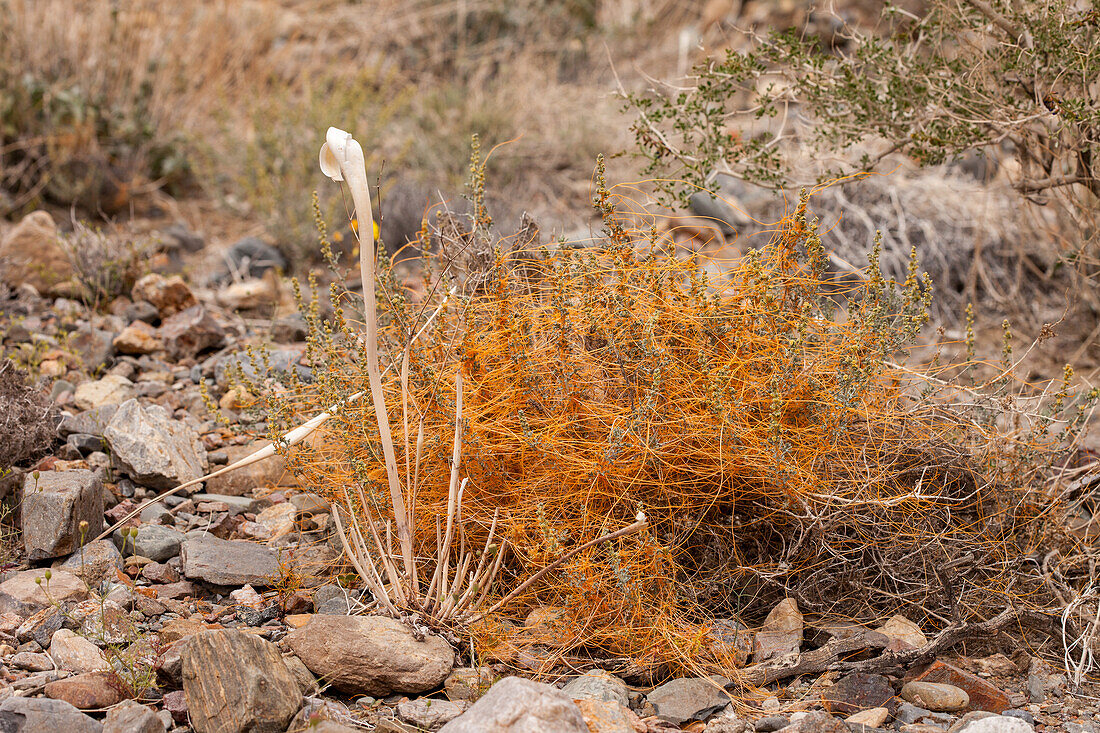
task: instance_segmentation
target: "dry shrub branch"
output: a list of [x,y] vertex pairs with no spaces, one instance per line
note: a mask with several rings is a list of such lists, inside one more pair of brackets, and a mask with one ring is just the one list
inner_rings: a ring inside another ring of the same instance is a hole
[[[716,643],[711,624],[721,617],[757,622],[780,597],[794,596],[803,608],[869,620],[900,609],[938,626],[999,612],[1007,603],[1040,606],[1050,600],[1042,576],[1028,569],[1035,553],[1068,545],[1055,529],[1061,508],[1043,473],[1075,436],[1097,395],[1070,396],[1069,373],[1059,389],[1011,411],[1011,347],[1006,345],[1006,368],[982,388],[956,388],[959,374],[934,365],[918,371],[893,362],[924,326],[932,292],[912,261],[903,283],[882,278],[876,245],[866,277],[845,294],[843,309],[825,295],[827,256],[804,197],[796,212],[722,279],[708,278],[698,259],[680,257],[622,191],[607,189],[600,166],[594,203],[605,223],[601,238],[582,248],[544,245],[533,223],[511,238],[495,239],[483,203],[484,169],[475,158],[472,180],[474,219],[448,219],[437,232],[423,231],[425,250],[432,235],[444,244],[417,300],[381,262],[377,276],[377,339],[389,435],[380,434],[375,409],[365,400],[343,401],[368,389],[370,358],[353,313],[361,297],[334,285],[334,320],[322,321],[318,302],[304,303],[315,381],[250,382],[265,398],[276,429],[315,412],[317,404],[341,404],[313,439],[287,448],[291,466],[311,488],[372,519],[375,549],[359,548],[387,572],[369,585],[398,584],[401,570],[387,461],[400,467],[417,573],[431,562],[479,563],[501,537],[504,559],[491,587],[475,589],[496,612],[467,628],[489,655],[540,670],[579,655],[632,674],[699,664],[727,671],[745,661],[733,646]],[[648,527],[576,550],[629,524],[640,510],[649,518]],[[460,417],[461,461],[456,447],[456,413]],[[459,377],[463,386],[460,407],[453,386]]]

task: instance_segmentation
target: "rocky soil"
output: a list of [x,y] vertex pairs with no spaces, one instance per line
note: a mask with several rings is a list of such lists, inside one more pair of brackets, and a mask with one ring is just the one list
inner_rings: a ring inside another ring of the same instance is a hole
[[[79,302],[49,215],[39,211],[0,238],[5,280],[0,320],[4,352],[48,381],[54,439],[45,456],[0,478],[0,493],[15,510],[0,585],[0,731],[216,732],[383,731],[640,733],[679,730],[712,733],[897,730],[906,733],[1014,733],[1034,730],[1094,731],[1098,697],[1072,690],[1062,670],[1021,648],[1009,654],[932,658],[893,675],[833,672],[781,675],[748,689],[722,677],[670,679],[657,686],[632,684],[598,668],[534,681],[503,665],[475,666],[464,648],[401,621],[360,614],[367,597],[338,583],[340,551],[325,499],[297,486],[278,456],[148,504],[159,493],[242,457],[263,443],[264,416],[251,413],[228,381],[231,363],[256,372],[244,345],[270,341],[272,367],[311,376],[303,357],[304,324],[276,307],[284,296],[271,268],[279,256],[255,241],[229,249],[244,254],[236,274],[189,282],[176,274],[204,248],[202,238],[178,226],[166,228],[148,273],[124,295],[94,310]],[[792,600],[777,605],[759,630],[732,627],[723,631],[754,665],[790,668],[828,643],[865,639],[852,649],[920,650],[930,641],[917,623],[899,615],[873,631],[804,617]],[[205,381],[222,417],[210,414],[200,386]],[[124,524],[100,540],[96,537],[122,520]]]

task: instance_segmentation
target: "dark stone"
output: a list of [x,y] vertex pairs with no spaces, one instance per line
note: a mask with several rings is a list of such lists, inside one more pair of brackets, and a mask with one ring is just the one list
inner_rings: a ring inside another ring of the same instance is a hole
[[87,455],[96,451],[105,451],[106,444],[102,436],[82,433],[75,433],[68,436],[67,443],[82,455]]
[[221,346],[225,341],[225,331],[209,313],[200,305],[195,305],[165,319],[158,331],[158,335],[161,339],[170,357],[175,359],[194,358],[203,351]]
[[783,716],[766,716],[755,721],[754,726],[754,730],[758,733],[771,733],[779,730],[789,724],[789,720]]
[[247,237],[233,244],[225,256],[229,271],[237,273],[242,276],[257,278],[261,277],[266,270],[274,268],[285,272],[288,268],[287,261],[279,251],[256,237]]
[[117,410],[119,405],[109,404],[74,415],[67,415],[62,418],[58,426],[58,435],[64,439],[73,434],[83,434],[102,437],[107,426]]
[[273,620],[279,616],[280,610],[278,603],[274,603],[261,609],[256,609],[248,607],[242,607],[237,610],[237,617],[249,626],[254,627],[258,627],[269,621]]
[[159,325],[161,321],[160,314],[157,308],[150,302],[143,300],[139,300],[125,307],[123,312],[123,316],[129,324],[136,322],[144,322],[154,326]]
[[885,707],[892,710],[897,708],[897,703],[894,699],[894,690],[888,679],[884,676],[864,673],[852,673],[842,678],[834,685],[825,691],[823,697],[823,703],[828,712],[849,715],[868,708]]

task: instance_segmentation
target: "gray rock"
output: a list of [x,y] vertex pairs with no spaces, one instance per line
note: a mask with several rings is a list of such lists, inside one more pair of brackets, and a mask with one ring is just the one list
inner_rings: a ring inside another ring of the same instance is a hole
[[[39,472],[37,478],[31,473],[24,477],[22,501],[22,525],[24,546],[28,559],[32,561],[67,555],[102,531],[104,510],[101,478],[99,474],[88,470],[79,470]],[[87,522],[82,531],[81,522]]]
[[136,538],[130,535],[124,535],[121,529],[115,531],[112,538],[117,547],[127,556],[134,555],[148,558],[156,562],[162,562],[178,555],[185,538],[184,534],[173,528],[157,524],[144,524],[138,528],[138,533]]
[[230,541],[209,535],[199,538],[188,539],[182,544],[180,553],[184,575],[188,578],[201,580],[215,585],[228,586],[242,586],[247,584],[255,586],[269,586],[278,574],[278,564],[276,554],[268,548],[251,542],[238,540]]
[[102,437],[90,434],[78,433],[74,433],[68,436],[66,443],[71,446],[82,455],[86,455],[98,451],[103,451],[106,447],[105,442]]
[[309,515],[324,514],[330,512],[330,505],[327,500],[314,493],[301,493],[291,496],[289,500],[296,508],[299,514]]
[[157,333],[170,357],[174,359],[194,358],[203,351],[221,346],[225,341],[225,331],[201,305],[195,305],[165,319],[162,323]]
[[113,341],[115,334],[110,331],[92,328],[88,324],[83,324],[69,336],[68,345],[74,349],[90,372],[94,372],[109,361],[114,352]]
[[159,490],[172,488],[182,483],[201,477],[206,472],[207,464],[205,451],[196,432],[182,422],[171,419],[166,410],[158,405],[143,407],[134,399],[121,404],[105,431],[105,437],[111,449],[115,466],[138,483]]
[[917,706],[907,702],[903,702],[898,707],[894,715],[895,721],[901,724],[913,724],[924,718],[928,717],[932,714],[930,710]]
[[1015,709],[1009,709],[1002,711],[1001,715],[1007,717],[1013,717],[1018,718],[1031,725],[1035,725],[1035,720],[1031,713],[1025,710]]
[[230,270],[240,275],[255,278],[261,277],[266,270],[271,268],[287,271],[287,262],[278,250],[257,237],[246,237],[233,244],[225,255]]
[[102,437],[104,431],[119,407],[118,405],[104,405],[77,415],[67,415],[62,418],[62,422],[57,427],[57,434],[64,438],[77,433]]
[[994,715],[969,722],[962,727],[958,729],[957,733],[1031,733],[1035,729],[1027,722],[1017,717]]
[[577,705],[563,692],[548,685],[517,677],[509,677],[498,682],[465,713],[442,727],[442,733],[588,733],[589,729]]
[[74,405],[83,410],[90,410],[109,405],[119,405],[135,396],[134,385],[128,378],[114,374],[109,374],[98,380],[81,383],[74,392]]
[[54,660],[48,655],[44,653],[34,652],[16,652],[10,659],[8,663],[15,668],[33,672],[40,672],[54,669],[55,665]]
[[102,733],[103,727],[99,722],[81,712],[74,706],[64,701],[45,698],[9,697],[0,704],[0,731],[11,731],[21,733],[96,733]]
[[165,725],[153,710],[132,700],[127,700],[108,710],[102,733],[165,733],[166,729]]
[[1027,679],[1027,689],[1030,703],[1040,703],[1045,701],[1046,697],[1044,679],[1042,675],[1031,673]]
[[561,690],[573,700],[586,699],[601,701],[616,702],[629,708],[629,698],[625,682],[603,670],[592,670],[567,683]]
[[308,334],[308,326],[300,314],[294,314],[276,320],[272,325],[272,339],[277,343],[288,344],[305,341]]
[[780,729],[781,733],[849,733],[848,727],[840,720],[824,712],[812,711],[785,727]]
[[679,725],[695,720],[703,720],[726,707],[730,702],[730,696],[726,694],[722,686],[709,679],[681,678],[672,680],[656,688],[646,696],[660,718]]
[[772,733],[781,729],[789,724],[789,720],[783,716],[776,715],[772,716],[766,716],[755,721],[753,728],[758,733]]
[[230,629],[220,629],[196,634],[187,641],[181,651],[183,686],[192,725],[198,733],[282,733],[303,703],[297,682],[283,661],[278,648],[274,644],[253,635]]
[[335,689],[352,694],[366,694],[378,697],[399,693],[409,695],[422,693],[440,687],[452,669],[455,655],[449,644],[439,636],[425,635],[418,638],[408,626],[391,618],[375,616],[356,616],[314,615],[306,625],[289,633],[285,639],[292,650],[314,674],[330,682]]
[[421,729],[436,731],[447,723],[461,715],[466,709],[466,704],[461,704],[445,700],[426,698],[421,698],[413,700],[401,700],[396,707],[396,714],[398,719],[409,723]]
[[172,516],[169,510],[164,504],[158,502],[149,505],[142,509],[139,515],[140,521],[144,524],[170,524],[172,521]]
[[28,617],[40,610],[58,603],[83,600],[88,597],[88,588],[84,581],[71,573],[61,570],[51,572],[52,578],[46,583],[43,570],[28,570],[13,574],[0,585],[0,613],[12,612],[24,617]]
[[54,566],[60,569],[72,573],[93,587],[100,585],[105,580],[115,580],[115,570],[123,570],[123,559],[115,544],[110,540],[105,539],[90,542],[78,549],[71,555],[63,561]]

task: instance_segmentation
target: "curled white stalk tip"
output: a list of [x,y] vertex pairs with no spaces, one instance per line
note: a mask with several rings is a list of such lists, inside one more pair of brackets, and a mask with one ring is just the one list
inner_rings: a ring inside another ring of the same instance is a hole
[[358,145],[353,139],[351,134],[347,132],[331,126],[326,133],[326,141],[321,147],[319,157],[319,163],[321,171],[335,182],[340,182],[344,180],[343,165],[347,163],[350,151],[350,144]]

